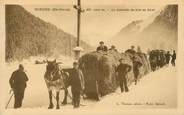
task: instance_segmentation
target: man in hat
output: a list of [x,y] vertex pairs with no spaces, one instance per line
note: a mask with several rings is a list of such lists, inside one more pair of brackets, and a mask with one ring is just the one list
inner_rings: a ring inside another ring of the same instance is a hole
[[73,64],[73,68],[70,74],[71,82],[71,89],[73,100],[73,104],[74,108],[78,108],[80,105],[80,95],[82,90],[83,92],[84,88],[84,83],[83,74],[81,70],[80,71],[78,62],[74,62]]
[[166,63],[168,67],[169,66],[169,62],[170,62],[171,55],[169,51],[167,51],[167,53],[165,55],[166,59]]
[[175,50],[174,49],[172,56],[171,62],[172,66],[175,66],[176,54]]
[[137,53],[142,53],[141,47],[139,46],[137,46]]
[[135,48],[135,46],[131,46],[131,49],[126,50],[126,52],[133,54],[137,53],[136,52],[134,48]]
[[125,92],[123,91],[128,92],[129,90],[127,84],[127,80],[126,76],[127,78],[127,73],[131,71],[131,66],[127,64],[124,63],[124,59],[122,57],[119,61],[120,63],[116,70],[116,72],[117,72],[120,85],[121,92]]
[[98,47],[97,48],[97,52],[101,51],[105,51],[105,53],[108,49],[107,46],[105,46],[103,41],[99,42],[100,46]]
[[113,44],[109,50],[114,51],[118,52],[117,51],[117,50],[115,46]]
[[20,64],[19,67],[19,69],[13,72],[11,77],[9,81],[11,87],[14,93],[15,102],[14,103],[14,108],[20,108],[22,106],[22,102],[24,97],[24,92],[26,87],[26,83],[28,80],[28,78],[25,72],[24,73],[24,68],[22,64]]

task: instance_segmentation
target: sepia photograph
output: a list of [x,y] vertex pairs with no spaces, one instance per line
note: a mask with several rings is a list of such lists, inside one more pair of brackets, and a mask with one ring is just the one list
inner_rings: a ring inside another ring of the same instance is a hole
[[179,47],[179,9],[180,5],[176,4],[121,4],[83,4],[84,0],[77,0],[72,4],[4,4],[4,44],[4,52],[4,56],[3,69],[1,77],[1,89],[3,89],[3,95],[2,107],[5,111],[4,114],[14,114],[33,113],[39,111],[48,114],[72,113],[76,111],[84,112],[107,110],[113,112],[113,109],[118,110],[147,110],[160,109],[165,110],[178,108],[179,92],[178,83],[179,79],[178,74],[180,61],[178,61]]

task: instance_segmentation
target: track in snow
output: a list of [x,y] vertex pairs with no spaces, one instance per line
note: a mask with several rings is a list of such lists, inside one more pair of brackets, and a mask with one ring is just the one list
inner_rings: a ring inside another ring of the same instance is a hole
[[[131,90],[127,93],[120,93],[119,89],[114,93],[108,95],[102,98],[99,102],[87,100],[82,100],[81,103],[87,106],[83,106],[79,109],[91,109],[100,108],[104,109],[111,108],[156,108],[154,107],[161,108],[168,108],[176,107],[177,98],[177,72],[175,67],[166,67],[164,68],[159,70],[155,72],[153,72],[143,77],[137,85],[132,84],[129,89]],[[47,107],[49,103],[49,101],[47,89],[43,77],[45,70],[45,65],[24,64],[27,72],[27,74],[29,77],[29,81],[25,92],[25,96],[21,110],[28,109],[43,109],[47,110]],[[10,89],[8,82],[10,76],[13,71],[16,70],[17,66],[15,65],[11,65],[6,67],[6,75],[4,75],[5,85],[4,83],[5,95],[5,100],[8,100],[9,96],[8,92]],[[62,105],[61,110],[69,110],[73,109],[72,105],[70,103],[69,105],[63,106]],[[61,90],[60,101],[61,99],[62,101],[64,92],[62,91]],[[13,107],[13,98],[10,104],[9,109]],[[71,101],[68,97],[68,102],[71,103]],[[156,103],[158,104],[160,105],[156,105]]]

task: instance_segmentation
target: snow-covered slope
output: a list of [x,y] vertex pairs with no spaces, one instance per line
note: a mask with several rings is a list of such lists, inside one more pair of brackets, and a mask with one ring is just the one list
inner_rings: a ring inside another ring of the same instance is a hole
[[136,20],[132,22],[126,26],[121,29],[115,36],[110,39],[110,43],[115,44],[118,49],[126,49],[132,45],[141,46],[141,48],[146,52],[148,47],[152,49],[162,49],[166,50],[177,49],[177,32],[178,12],[178,6],[176,5],[169,5],[163,8],[162,8],[146,19],[142,20]]

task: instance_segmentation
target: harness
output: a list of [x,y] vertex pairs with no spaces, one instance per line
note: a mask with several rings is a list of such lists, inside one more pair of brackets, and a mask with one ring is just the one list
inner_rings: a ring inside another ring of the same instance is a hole
[[65,86],[66,84],[67,75],[63,70],[56,67],[55,68],[54,70],[47,73],[45,74],[47,74],[45,78],[45,81],[48,89],[51,90],[54,88],[54,89],[58,90],[58,91],[62,89],[66,89],[67,86]]

